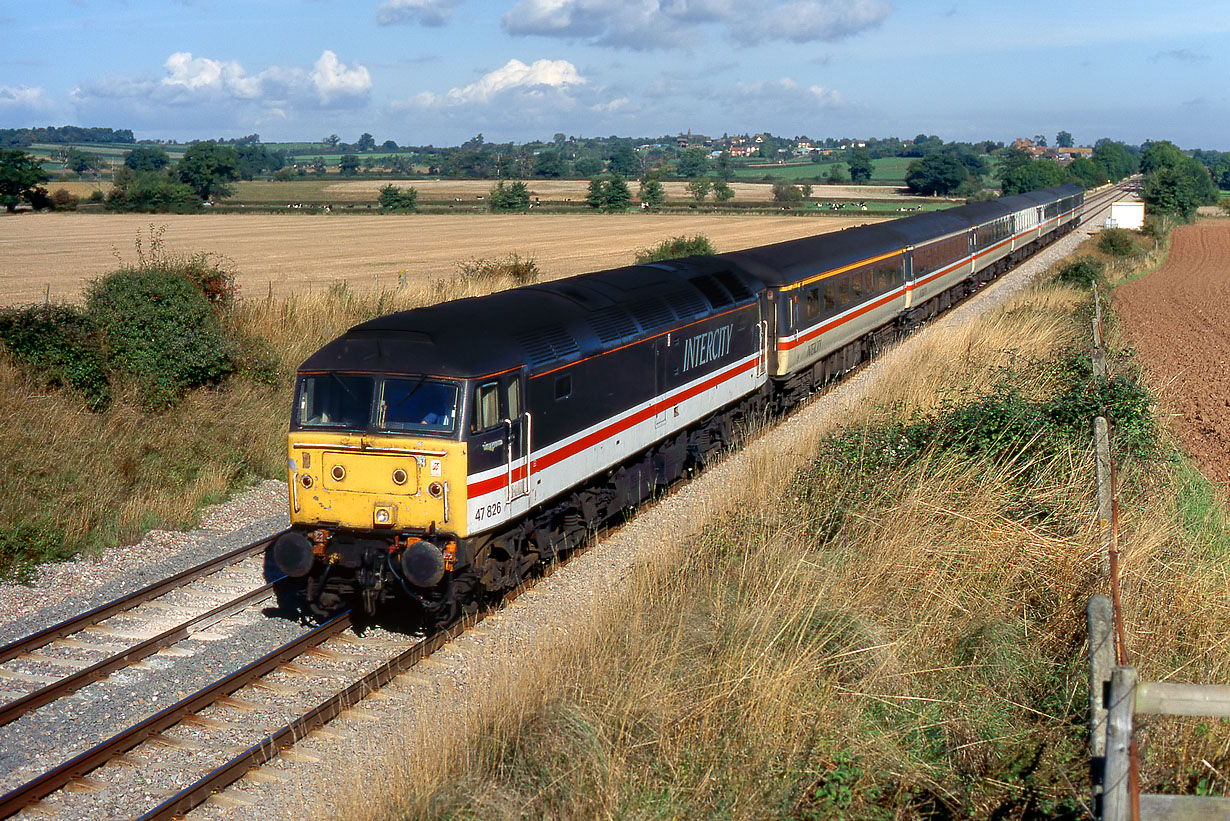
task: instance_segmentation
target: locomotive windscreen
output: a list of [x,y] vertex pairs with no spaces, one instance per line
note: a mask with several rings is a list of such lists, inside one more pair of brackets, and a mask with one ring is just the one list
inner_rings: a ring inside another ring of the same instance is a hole
[[457,384],[419,377],[380,377],[365,375],[328,373],[304,376],[300,382],[298,407],[298,425],[305,428],[319,427],[353,429],[375,428],[384,430],[444,434],[454,431],[459,393]]

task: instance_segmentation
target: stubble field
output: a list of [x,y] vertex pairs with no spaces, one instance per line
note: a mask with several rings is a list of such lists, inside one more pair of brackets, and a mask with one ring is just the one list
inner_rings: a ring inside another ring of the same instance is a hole
[[460,261],[517,254],[535,259],[544,277],[551,278],[632,263],[636,249],[648,247],[672,236],[706,234],[720,253],[822,233],[879,220],[863,216],[818,218],[703,215],[420,215],[402,216],[296,215],[136,215],[30,214],[0,217],[0,305],[13,306],[42,301],[46,292],[52,301],[77,301],[87,281],[135,260],[138,236],[148,249],[152,225],[167,250],[187,254],[206,252],[226,256],[245,296],[283,295],[326,288],[342,280],[357,289],[393,285],[402,273],[410,283],[451,276]]

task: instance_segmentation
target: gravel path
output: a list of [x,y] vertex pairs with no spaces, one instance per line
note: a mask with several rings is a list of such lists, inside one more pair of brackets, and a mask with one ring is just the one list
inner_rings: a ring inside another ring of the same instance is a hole
[[[800,464],[817,436],[862,400],[885,366],[909,356],[924,334],[918,333],[742,450],[645,512],[507,608],[457,640],[355,710],[297,744],[295,748],[190,815],[195,819],[317,818],[334,816],[339,808],[379,795],[379,780],[371,771],[442,734],[469,726],[489,693],[508,687],[560,638],[580,628],[609,600],[635,566],[652,555],[656,545],[695,533],[709,520],[739,503],[730,491],[770,453]],[[225,551],[285,528],[286,484],[270,481],[207,512],[201,528],[188,533],[151,532],[139,545],[111,549],[98,557],[42,568],[31,586],[0,585],[0,643],[36,630]],[[928,333],[972,321],[1011,298],[1049,266],[1069,254],[1088,233],[1082,228],[1051,246],[936,323]],[[71,794],[45,807],[65,819],[97,817],[97,803]],[[266,619],[269,624],[238,623],[235,627],[253,631],[253,643],[264,643],[292,630],[289,621]],[[148,676],[136,676],[121,698],[131,703],[165,697],[140,690]],[[77,721],[92,721],[105,712],[85,697]],[[20,763],[0,759],[0,776]],[[148,793],[157,795],[159,785],[150,783]],[[1096,214],[1085,225],[1100,225]],[[347,780],[365,778],[361,786]]]

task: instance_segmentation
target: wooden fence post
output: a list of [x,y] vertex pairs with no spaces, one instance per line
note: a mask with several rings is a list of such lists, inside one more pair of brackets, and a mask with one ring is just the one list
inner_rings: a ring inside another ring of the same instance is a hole
[[1103,821],[1132,821],[1132,790],[1130,770],[1130,752],[1135,708],[1136,672],[1133,667],[1114,667],[1111,677],[1110,697],[1108,712],[1103,805]]
[[1101,810],[1105,773],[1107,729],[1107,703],[1108,689],[1114,662],[1112,605],[1108,597],[1101,595],[1092,596],[1087,605],[1087,617],[1089,644],[1089,676],[1090,734],[1092,803],[1095,817],[1101,817]]
[[1108,576],[1110,571],[1109,553],[1112,537],[1113,489],[1111,483],[1111,459],[1108,422],[1104,417],[1099,416],[1094,421],[1095,452],[1098,502],[1098,511],[1100,526],[1100,567],[1103,578]]

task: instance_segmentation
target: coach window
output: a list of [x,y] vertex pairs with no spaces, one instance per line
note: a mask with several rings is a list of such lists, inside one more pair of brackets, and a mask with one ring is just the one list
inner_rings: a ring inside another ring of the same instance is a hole
[[818,316],[820,311],[819,288],[810,288],[806,294],[806,319],[811,320]]
[[837,282],[837,302],[838,306],[843,308],[851,302],[850,291],[850,281],[848,276],[841,276]]
[[823,308],[825,313],[830,313],[836,308],[836,282],[830,279],[824,283],[823,295],[824,297],[824,303]]
[[491,382],[478,387],[475,394],[474,417],[472,428],[475,432],[486,430],[502,423],[502,417],[499,411],[499,382]]

